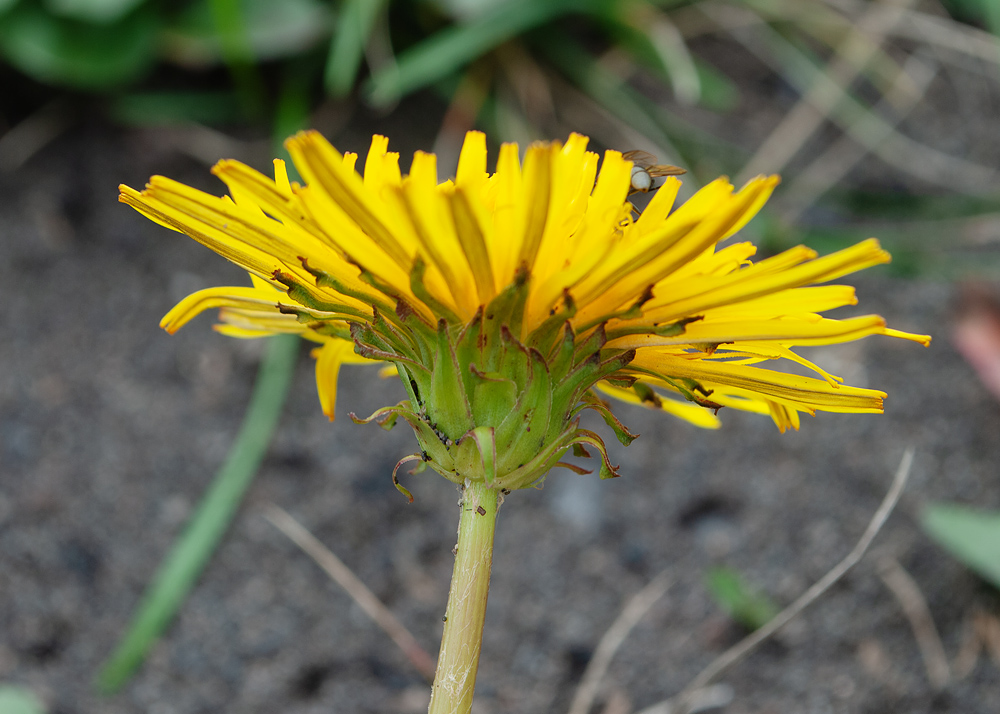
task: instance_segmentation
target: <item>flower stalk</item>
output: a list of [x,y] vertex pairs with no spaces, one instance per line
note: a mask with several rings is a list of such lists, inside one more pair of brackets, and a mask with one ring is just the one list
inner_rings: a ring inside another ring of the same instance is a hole
[[471,709],[481,649],[492,562],[493,544],[499,496],[498,490],[489,488],[483,481],[470,481],[464,484],[455,563],[446,612],[442,641],[428,714],[467,714]]
[[181,301],[160,323],[171,334],[206,309],[220,308],[219,332],[244,339],[293,332],[315,343],[316,379],[322,410],[333,420],[340,366],[349,363],[379,364],[399,377],[407,398],[356,421],[390,428],[401,419],[413,429],[420,449],[398,461],[392,481],[411,501],[412,496],[396,477],[402,463],[418,462],[411,473],[434,472],[464,488],[454,574],[429,712],[470,712],[481,647],[498,499],[503,492],[540,486],[553,466],[588,472],[563,457],[590,458],[600,479],[618,477],[601,436],[579,425],[583,410],[595,409],[626,447],[635,437],[612,413],[605,396],[669,413],[705,428],[717,428],[722,407],[769,415],[780,431],[800,428],[800,416],[819,412],[882,413],[884,392],[852,386],[796,353],[793,348],[839,344],[878,334],[929,344],[930,337],[892,330],[878,314],[832,320],[822,313],[857,303],[853,288],[831,281],[891,259],[874,238],[823,257],[803,245],[757,261],[751,242],[727,242],[758,212],[779,182],[776,176],[758,176],[738,190],[723,177],[708,184],[682,205],[675,205],[681,181],[668,176],[639,214],[629,201],[635,167],[628,154],[587,152],[587,138],[573,133],[566,142],[535,143],[522,156],[516,144],[502,145],[492,174],[487,171],[486,135],[468,133],[454,179],[439,181],[435,156],[418,151],[405,176],[385,137],[374,136],[361,174],[356,170],[357,154],[341,154],[316,132],[302,132],[285,144],[305,184],[290,182],[284,162],[275,160],[273,179],[233,160],[221,161],[213,170],[232,194],[218,198],[163,177],[153,177],[142,192],[122,185],[120,200],[162,225],[187,234],[249,271],[252,285],[202,289]]

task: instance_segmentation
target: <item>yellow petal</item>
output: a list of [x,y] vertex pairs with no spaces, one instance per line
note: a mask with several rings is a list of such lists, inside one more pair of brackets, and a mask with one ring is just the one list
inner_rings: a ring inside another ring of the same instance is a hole
[[[822,380],[746,366],[723,364],[705,360],[690,360],[652,350],[643,350],[638,353],[630,368],[646,368],[671,378],[697,380],[710,389],[716,384],[725,387],[727,394],[756,399],[768,398],[798,408],[837,412],[882,413],[883,392],[847,386],[835,386]],[[716,401],[715,394],[706,398]]]
[[522,175],[523,181],[520,199],[517,204],[519,214],[516,226],[523,227],[523,234],[515,238],[520,246],[516,260],[515,269],[521,265],[530,270],[534,265],[541,243],[548,217],[552,188],[552,153],[558,150],[557,145],[551,147],[544,144],[534,144],[527,149]]
[[485,235],[488,225],[481,221],[474,204],[477,200],[474,194],[468,193],[457,185],[455,191],[449,196],[455,232],[465,258],[470,268],[476,288],[479,306],[487,304],[495,296],[495,283]]
[[172,335],[178,330],[203,311],[224,306],[239,307],[267,312],[278,313],[275,297],[276,290],[270,289],[266,291],[259,288],[235,287],[215,287],[198,291],[184,298],[164,316],[159,326]]
[[655,192],[647,205],[643,210],[636,223],[639,230],[639,235],[645,235],[659,227],[667,217],[674,204],[682,182],[676,177],[670,176],[665,179],[661,187]]
[[711,410],[690,402],[683,402],[668,398],[661,398],[659,404],[655,406],[648,402],[643,402],[633,390],[620,388],[602,381],[597,384],[596,388],[603,393],[625,402],[660,410],[689,422],[694,425],[702,428],[717,429],[721,426],[721,421]]
[[690,201],[665,221],[662,228],[654,231],[610,261],[590,280],[582,294],[574,295],[581,308],[578,319],[584,323],[601,315],[611,313],[643,294],[647,287],[654,285],[694,258],[721,239],[734,224],[745,219],[748,212],[757,205],[760,193],[769,190],[769,184],[777,179],[767,179],[750,183],[739,193],[717,202],[714,211],[693,225],[689,220],[694,211],[683,212]]
[[496,290],[500,291],[513,280],[524,232],[521,212],[519,207],[523,196],[520,164],[517,144],[508,143],[501,146],[495,177],[495,195],[493,211],[493,241],[490,246],[491,262],[495,266]]
[[322,338],[297,320],[294,315],[290,315],[247,308],[242,306],[231,307],[224,306],[219,309],[219,319],[223,324],[212,326],[217,330],[226,334],[233,334],[233,332],[246,332],[245,336],[265,336],[275,334],[297,334],[313,341],[322,341],[327,338]]
[[484,133],[477,131],[471,131],[466,134],[460,154],[456,173],[455,186],[475,195],[479,195],[488,179],[487,168],[487,156],[486,137]]
[[283,196],[289,199],[292,197],[292,191],[287,172],[286,166],[284,160],[276,158],[273,159],[274,173],[274,181],[276,190]]
[[329,340],[321,347],[313,351],[313,355],[316,359],[316,381],[320,403],[324,414],[332,421],[334,420],[339,371],[341,366],[349,355],[353,353],[353,344],[343,340]]
[[373,270],[384,270],[384,260],[390,260],[407,276],[412,259],[382,218],[376,198],[369,193],[357,173],[344,167],[344,158],[317,132],[301,132],[287,141],[286,145],[298,168],[309,185],[311,201],[305,203],[314,215],[322,216],[329,224],[343,228],[353,222],[361,229],[353,231],[353,240],[363,240],[369,247],[364,251],[353,251],[355,258]]
[[755,198],[753,203],[748,207],[743,215],[728,230],[721,240],[724,240],[733,235],[741,229],[755,216],[768,200],[780,181],[779,176],[769,176],[759,175],[747,183],[741,191],[745,190],[753,185],[760,186],[761,190],[755,193]]
[[382,171],[383,167],[383,158],[388,150],[388,138],[380,135],[373,135],[369,150],[366,158],[363,175],[363,185],[370,191],[377,194],[379,189],[386,182]]
[[835,344],[859,339],[874,334],[884,334],[885,320],[876,314],[843,320],[826,319],[815,316],[809,319],[804,317],[727,322],[707,320],[687,324],[683,334],[667,337],[651,334],[630,335],[612,340],[607,346],[621,349],[642,349],[696,343],[720,344],[739,343],[746,341],[773,341],[788,345],[810,346]]
[[651,319],[665,321],[702,312],[714,307],[731,304],[778,292],[787,289],[835,279],[849,273],[889,261],[889,255],[872,239],[821,258],[803,261],[813,251],[803,248],[790,250],[732,274],[712,280],[703,280],[701,286],[679,287],[673,293],[671,303],[651,306],[648,312]]
[[[147,192],[141,193],[127,186],[121,185],[119,200],[160,224],[178,232],[184,233],[238,265],[262,277],[269,276],[277,266],[278,262],[268,253],[234,240],[229,236],[213,230],[201,230],[202,226],[196,222],[192,225],[190,217],[166,204],[150,196]],[[152,177],[152,181],[162,177]]]
[[474,314],[478,304],[475,282],[457,235],[449,197],[450,189],[443,189],[434,183],[436,161],[432,155],[418,153],[414,158],[410,176],[404,181],[401,190],[409,221],[420,245],[420,253],[424,259],[443,279],[438,282],[435,296],[443,303],[454,307],[455,312],[467,319]]

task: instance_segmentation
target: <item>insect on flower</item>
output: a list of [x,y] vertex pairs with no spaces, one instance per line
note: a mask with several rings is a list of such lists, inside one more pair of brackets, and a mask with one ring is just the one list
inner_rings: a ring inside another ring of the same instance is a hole
[[660,186],[654,186],[654,179],[669,176],[675,176],[685,174],[686,170],[677,166],[665,164],[659,164],[657,157],[647,152],[639,150],[635,150],[622,153],[622,159],[632,162],[629,196],[635,193],[645,193],[655,190]]

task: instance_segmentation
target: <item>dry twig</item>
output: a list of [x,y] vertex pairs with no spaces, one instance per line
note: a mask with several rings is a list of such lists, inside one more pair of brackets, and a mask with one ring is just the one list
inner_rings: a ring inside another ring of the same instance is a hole
[[961,680],[968,676],[974,669],[978,661],[982,645],[976,626],[975,617],[967,617],[965,622],[963,639],[959,650],[951,664],[952,677],[956,680]]
[[815,67],[812,61],[760,18],[752,29],[748,30],[747,11],[734,6],[725,6],[703,1],[694,7],[707,14],[753,54],[805,93],[816,83],[829,85],[828,92],[841,92],[842,98],[830,111],[829,118],[854,139],[865,146],[889,165],[932,184],[976,195],[986,192],[996,183],[1000,171],[947,153],[921,143],[899,132],[890,124],[852,97],[830,77]]
[[1000,620],[984,611],[977,611],[967,620],[966,635],[960,650],[952,664],[951,670],[954,679],[960,680],[972,673],[978,663],[981,652],[985,648],[987,654],[993,661],[996,666],[1000,668]]
[[978,614],[976,620],[976,628],[980,638],[989,653],[991,658],[996,666],[1000,668],[1000,620],[984,612]]
[[602,637],[584,673],[569,710],[569,714],[587,714],[590,710],[601,680],[606,672],[612,658],[633,628],[654,603],[664,595],[671,584],[668,572],[664,571],[631,598],[617,618]]
[[879,575],[898,600],[912,628],[926,668],[928,679],[935,690],[941,690],[948,684],[951,676],[948,660],[939,635],[926,602],[918,585],[894,558],[887,557],[879,565]]
[[411,663],[428,682],[434,680],[435,662],[413,636],[375,595],[353,573],[348,567],[289,514],[278,506],[271,505],[267,509],[264,516],[308,555],[335,581],[341,586],[373,621],[399,646]]
[[[693,691],[689,697],[683,711],[687,714],[695,714],[702,711],[723,707],[732,702],[734,695],[732,687],[726,684],[715,684]],[[675,704],[670,700],[666,700],[642,710],[637,714],[680,714],[680,710],[675,710]]]
[[[785,220],[793,224],[821,196],[840,180],[869,153],[867,147],[845,136],[835,142],[803,170],[794,176],[792,185],[783,193],[782,202],[790,206],[784,213]],[[930,83],[937,74],[935,69],[916,56],[911,56],[901,70],[897,82],[890,89],[876,108],[876,113],[891,107],[894,111],[894,119],[886,125],[894,129],[919,102]],[[862,128],[866,132],[878,132],[878,127]],[[906,90],[897,92],[904,84]]]
[[882,0],[870,4],[848,35],[835,50],[834,56],[825,68],[823,75],[828,81],[815,81],[799,101],[782,119],[750,160],[737,179],[740,186],[758,173],[779,173],[824,123],[834,108],[845,97],[846,89],[865,68],[876,53],[888,32],[902,18],[902,11],[916,0]]
[[905,21],[898,24],[893,31],[897,36],[925,42],[931,45],[967,55],[994,65],[1000,62],[1000,50],[995,36],[986,31],[945,18],[909,10],[904,16]]
[[[1000,47],[995,36],[988,31],[955,21],[946,16],[939,16],[917,10],[907,9],[904,13],[904,21],[897,24],[890,31],[890,35],[917,41],[970,56],[994,64],[1000,63]],[[865,4],[863,0],[823,0],[828,4],[845,13],[855,13]]]
[[763,642],[772,636],[823,594],[859,562],[892,512],[907,481],[914,454],[913,448],[908,448],[902,458],[890,488],[861,538],[852,551],[839,563],[794,602],[761,628],[757,630],[726,651],[712,662],[677,695],[670,702],[671,706],[665,710],[677,714],[691,711],[690,704],[693,694],[703,689],[717,676],[747,655]]
[[69,128],[76,119],[75,113],[65,99],[57,99],[46,104],[11,128],[0,137],[0,172],[13,172],[20,168],[33,156]]

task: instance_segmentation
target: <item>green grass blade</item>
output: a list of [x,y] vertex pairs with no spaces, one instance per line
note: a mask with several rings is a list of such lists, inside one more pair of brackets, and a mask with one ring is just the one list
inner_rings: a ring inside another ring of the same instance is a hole
[[290,181],[302,181],[284,144],[285,140],[297,132],[307,128],[310,120],[310,89],[315,78],[311,73],[304,69],[301,61],[292,61],[285,68],[285,77],[278,97],[274,114],[272,138],[275,157],[285,161],[287,173]]
[[955,504],[942,504],[930,505],[922,515],[922,529],[957,559],[996,587],[1000,589],[1000,513],[977,510]]
[[376,73],[366,82],[365,91],[371,103],[380,106],[390,104],[405,95],[454,73],[473,60],[490,51],[504,42],[570,12],[585,12],[592,3],[567,0],[513,0],[498,4],[478,18],[465,24],[455,25],[440,31],[398,56],[396,64]]
[[107,24],[87,24],[53,17],[36,3],[22,2],[0,17],[0,54],[6,62],[39,82],[91,92],[98,92],[130,84],[150,70],[156,59],[157,41],[162,25],[160,13],[151,4],[141,7],[118,22]]
[[242,99],[244,109],[250,118],[257,118],[263,116],[264,92],[263,83],[257,69],[246,20],[240,0],[208,0],[224,60],[228,67]]
[[247,412],[236,440],[226,460],[184,531],[160,567],[144,596],[126,634],[97,676],[96,685],[102,692],[113,693],[122,687],[141,664],[149,650],[171,621],[205,566],[231,521],[266,452],[286,398],[299,349],[298,336],[280,335],[269,339],[266,355],[261,365]]
[[335,34],[332,40],[325,70],[324,81],[327,93],[332,97],[341,98],[349,94],[354,84],[365,48],[376,18],[387,0],[345,0]]
[[824,203],[843,212],[849,217],[862,217],[869,220],[892,221],[924,221],[969,219],[995,216],[1000,212],[1000,195],[987,194],[979,196],[905,193],[901,191],[848,188],[830,190]]
[[233,91],[170,90],[127,93],[110,99],[107,105],[107,110],[113,121],[130,126],[171,126],[198,123],[213,126],[220,126],[235,122],[241,117],[237,97]]
[[718,566],[710,569],[705,578],[706,586],[714,600],[736,621],[752,631],[759,629],[778,614],[779,608],[767,597],[754,591],[739,572],[731,568]]
[[28,688],[10,684],[0,684],[0,714],[43,714],[47,713],[47,708],[39,698]]

